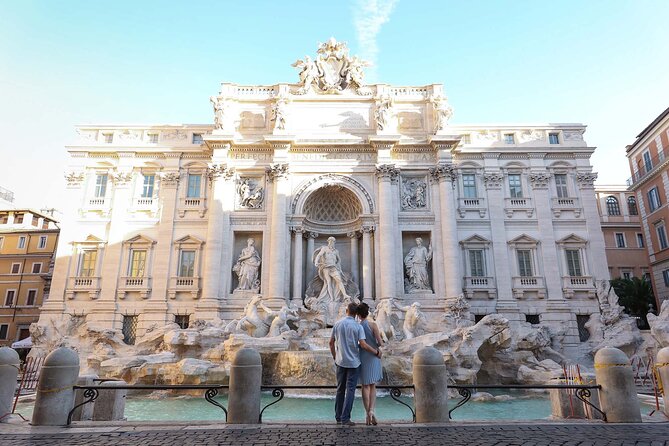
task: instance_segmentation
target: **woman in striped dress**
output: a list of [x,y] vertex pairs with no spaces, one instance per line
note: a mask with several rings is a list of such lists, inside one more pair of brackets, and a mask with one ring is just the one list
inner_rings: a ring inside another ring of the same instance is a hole
[[[377,420],[374,413],[376,400],[376,383],[380,382],[382,378],[382,366],[380,357],[361,349],[360,354],[361,363],[360,382],[362,386],[362,392],[363,404],[367,413],[366,424],[377,425]],[[378,351],[383,342],[378,328],[375,322],[366,320],[369,314],[369,306],[365,303],[361,303],[357,309],[357,315],[365,333],[365,342]]]

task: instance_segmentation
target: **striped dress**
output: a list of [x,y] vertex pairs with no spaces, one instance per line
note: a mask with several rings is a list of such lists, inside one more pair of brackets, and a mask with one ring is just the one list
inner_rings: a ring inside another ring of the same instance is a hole
[[[380,382],[383,376],[382,369],[381,360],[373,354],[362,349],[360,349],[361,368],[360,373],[360,384],[368,385]],[[367,320],[366,319],[361,322],[366,337],[365,342],[373,348],[377,349],[378,345]]]

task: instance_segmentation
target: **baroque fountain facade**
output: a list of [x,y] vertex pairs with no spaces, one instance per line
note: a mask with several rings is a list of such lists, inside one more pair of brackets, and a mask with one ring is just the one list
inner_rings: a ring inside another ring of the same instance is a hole
[[541,382],[557,372],[564,361],[590,362],[593,349],[605,342],[632,352],[641,348],[641,338],[631,319],[617,312],[617,303],[605,285],[609,277],[593,187],[596,176],[588,161],[594,150],[583,141],[584,124],[450,125],[452,110],[440,85],[402,87],[364,84],[364,61],[349,55],[346,45],[333,39],[319,45],[316,57],[296,61],[299,83],[249,87],[223,83],[219,94],[211,97],[214,125],[80,126],[78,141],[67,147],[70,157],[66,191],[71,207],[64,222],[51,292],[32,333],[37,353],[63,344],[76,348],[89,372],[136,382],[224,382],[233,352],[245,345],[261,350],[267,382],[294,383],[334,382],[334,371],[327,347],[329,328],[349,301],[365,300],[371,306],[388,342],[384,365],[388,382],[410,381],[411,353],[426,344],[440,349],[455,381]]

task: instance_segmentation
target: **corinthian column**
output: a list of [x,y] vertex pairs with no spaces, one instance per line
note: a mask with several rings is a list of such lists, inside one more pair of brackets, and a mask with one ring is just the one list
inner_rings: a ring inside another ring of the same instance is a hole
[[294,245],[293,281],[293,295],[292,299],[299,303],[302,299],[302,276],[303,270],[302,241],[303,235],[305,231],[303,227],[296,227],[292,229],[295,238]]
[[362,233],[363,249],[362,279],[363,285],[363,298],[368,299],[373,298],[372,285],[372,281],[373,273],[372,269],[373,265],[372,256],[372,252],[373,248],[371,240],[371,234],[373,231],[373,226],[363,226],[361,229]]
[[313,279],[315,275],[315,266],[311,260],[315,249],[315,239],[320,235],[315,232],[307,232],[307,251],[306,255],[307,257],[306,262],[307,266],[306,270],[307,278],[307,283]]
[[430,169],[430,173],[434,181],[438,181],[440,204],[440,216],[442,228],[442,246],[445,268],[448,272],[445,276],[445,298],[453,298],[462,293],[462,276],[460,270],[460,264],[455,205],[453,189],[453,183],[456,179],[456,173],[453,165],[441,163]]
[[212,319],[218,316],[221,294],[225,294],[227,290],[221,288],[221,276],[228,276],[222,269],[222,256],[224,251],[229,251],[223,249],[225,240],[229,235],[229,213],[232,209],[234,198],[232,178],[234,170],[224,165],[212,164],[207,171],[207,178],[211,186],[211,196],[209,202],[207,233],[204,252],[203,271],[203,292],[201,301],[197,305],[196,315],[197,319]]
[[399,170],[393,165],[387,164],[376,166],[376,173],[379,185],[379,198],[378,202],[379,216],[378,234],[377,235],[380,239],[380,257],[379,261],[380,273],[380,299],[397,297],[396,284],[396,276],[397,272],[395,267],[394,242],[395,229],[394,227],[392,183],[397,182]]
[[288,256],[287,247],[289,243],[288,230],[286,219],[286,200],[289,194],[288,171],[288,164],[272,164],[266,171],[269,183],[273,184],[272,206],[270,236],[270,257],[268,265],[269,269],[269,275],[268,298],[275,299],[285,300],[287,292],[286,285],[286,272],[285,267],[287,263]]
[[353,282],[359,285],[358,278],[359,263],[358,252],[358,231],[348,232],[347,235],[350,239],[351,247],[350,245],[351,261],[351,273]]

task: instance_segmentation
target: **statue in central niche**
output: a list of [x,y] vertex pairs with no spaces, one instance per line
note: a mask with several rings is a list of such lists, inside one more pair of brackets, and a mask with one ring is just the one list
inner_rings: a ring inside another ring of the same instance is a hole
[[312,260],[317,270],[317,275],[309,282],[305,295],[305,306],[323,315],[323,323],[330,326],[338,317],[343,303],[357,302],[360,294],[358,287],[352,279],[351,275],[342,271],[340,255],[335,246],[336,238],[329,237],[326,245],[319,248],[313,252]]

